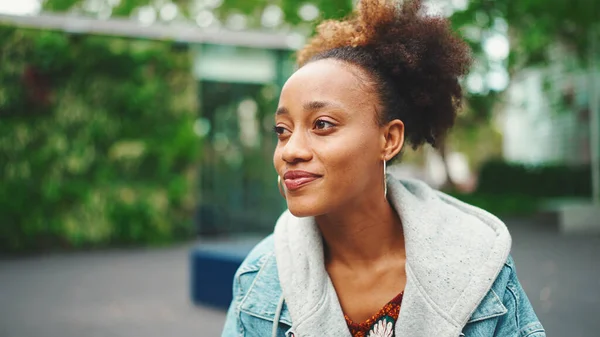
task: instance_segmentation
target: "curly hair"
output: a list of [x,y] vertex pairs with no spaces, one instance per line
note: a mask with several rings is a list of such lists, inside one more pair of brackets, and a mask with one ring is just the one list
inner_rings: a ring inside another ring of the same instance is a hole
[[394,119],[401,119],[405,126],[405,136],[409,144],[415,149],[427,142],[435,147],[453,125],[462,99],[462,90],[458,79],[467,73],[471,60],[470,49],[464,41],[454,34],[447,19],[422,14],[422,0],[405,0],[401,5],[392,0],[362,0],[351,17],[343,21],[331,20],[321,23],[317,28],[317,33],[297,55],[297,61],[299,68],[310,62],[325,59],[335,59],[359,66],[371,76],[379,96],[381,108],[378,118],[382,125]]

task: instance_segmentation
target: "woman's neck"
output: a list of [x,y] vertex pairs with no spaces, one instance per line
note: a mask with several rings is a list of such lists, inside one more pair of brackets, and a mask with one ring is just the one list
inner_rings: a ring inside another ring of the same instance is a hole
[[349,268],[357,268],[368,267],[387,257],[392,258],[405,257],[404,244],[404,237],[400,218],[389,202],[382,198],[378,201],[371,198],[361,198],[362,202],[351,205],[339,211],[316,217],[316,221],[323,236],[327,264],[333,263],[342,264]]

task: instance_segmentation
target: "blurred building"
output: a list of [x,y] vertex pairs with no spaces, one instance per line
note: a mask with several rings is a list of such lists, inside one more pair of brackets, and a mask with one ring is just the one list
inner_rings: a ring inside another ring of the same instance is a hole
[[504,138],[503,152],[505,157],[508,161],[519,162],[533,165],[550,164],[589,165],[591,160],[590,151],[591,134],[590,129],[590,115],[589,102],[590,98],[589,81],[589,73],[582,71],[568,71],[557,66],[544,69],[529,69],[520,73],[508,90],[509,104],[505,111],[503,132]]
[[507,91],[507,103],[503,112],[504,122],[503,130],[504,140],[503,152],[506,160],[534,165],[546,164],[591,165],[594,145],[593,133],[600,129],[600,125],[591,125],[594,121],[592,100],[597,100],[600,95],[600,87],[591,82],[600,79],[600,72],[595,64],[600,64],[600,52],[592,50],[588,58],[583,60],[567,49],[558,44],[553,47],[547,64],[522,70],[514,76]]
[[584,198],[558,200],[549,204],[547,208],[558,212],[561,229],[565,232],[600,232],[600,146],[600,54],[594,34],[590,33],[590,51],[587,59],[583,60],[579,59],[559,46],[555,47],[550,61],[547,65],[522,71],[514,79],[507,93],[507,103],[504,111],[503,144],[505,160],[534,166],[547,165],[555,165],[569,168],[586,167],[591,176],[592,195]]

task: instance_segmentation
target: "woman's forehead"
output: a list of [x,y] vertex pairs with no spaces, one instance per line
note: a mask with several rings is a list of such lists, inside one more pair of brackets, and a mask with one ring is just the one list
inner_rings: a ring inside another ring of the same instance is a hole
[[368,102],[372,104],[376,97],[372,94],[373,90],[368,90],[373,84],[368,80],[368,76],[359,67],[340,61],[330,59],[326,59],[309,63],[298,70],[290,77],[283,87],[281,97],[282,101],[332,101],[344,105],[349,105],[362,104]]

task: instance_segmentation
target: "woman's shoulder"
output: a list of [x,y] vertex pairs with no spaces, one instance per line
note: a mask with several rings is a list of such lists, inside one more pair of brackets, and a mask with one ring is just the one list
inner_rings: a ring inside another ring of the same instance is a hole
[[274,257],[274,241],[273,234],[266,237],[259,242],[249,253],[244,260],[236,272],[236,276],[240,276],[242,274],[259,271],[266,263],[270,258]]
[[[272,316],[278,303],[277,302],[281,295],[278,273],[274,251],[274,244],[273,235],[269,235],[254,247],[240,266],[237,271],[234,278],[234,301],[239,309],[247,314],[257,317],[267,318]],[[284,314],[285,318],[284,322],[289,322],[288,314]]]
[[464,335],[468,336],[473,334],[477,331],[485,330],[486,322],[491,318],[498,318],[495,322],[495,326],[496,336],[513,336],[515,331],[519,331],[519,336],[536,337],[545,337],[545,331],[534,311],[525,292],[522,287],[517,276],[515,263],[510,255],[497,277],[490,290],[478,306],[472,315],[463,331]]
[[516,275],[516,271],[514,262],[513,258],[510,254],[507,259],[495,280],[492,286],[492,290],[500,296],[504,294],[510,282],[514,280],[517,276]]

